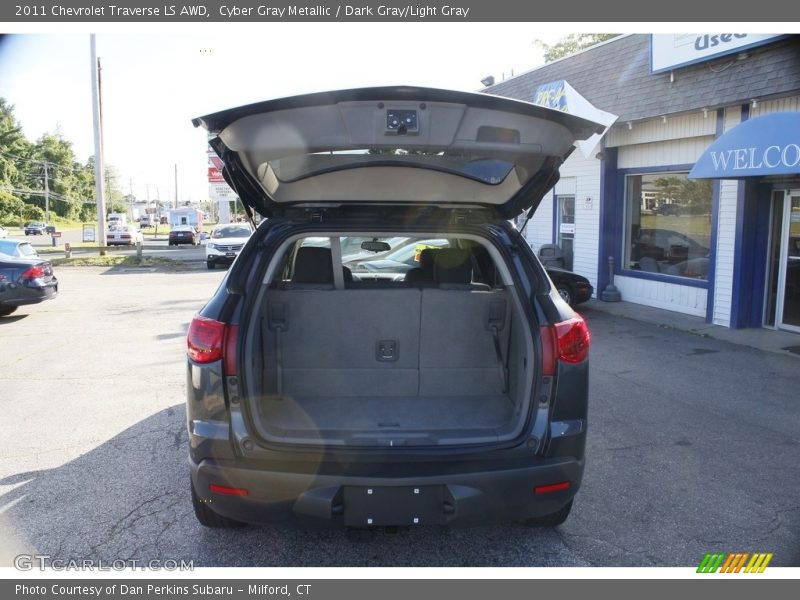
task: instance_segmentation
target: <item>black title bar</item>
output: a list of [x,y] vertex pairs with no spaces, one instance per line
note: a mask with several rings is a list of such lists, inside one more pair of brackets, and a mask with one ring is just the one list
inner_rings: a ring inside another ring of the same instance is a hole
[[[613,30],[613,23],[699,21],[721,27],[719,7],[713,3],[699,3],[694,0],[675,0],[654,3],[637,0],[572,0],[568,2],[517,0],[468,0],[413,2],[398,0],[366,0],[347,2],[336,0],[321,0],[306,3],[277,0],[213,0],[196,3],[179,3],[149,0],[33,0],[29,1],[11,0],[0,5],[0,20],[7,23],[105,22],[149,23],[248,22],[410,22],[419,21],[452,22],[593,22],[605,24],[604,31]],[[789,5],[783,0],[759,0],[757,10],[749,3],[729,3],[725,5],[724,18],[729,22],[785,22]]]

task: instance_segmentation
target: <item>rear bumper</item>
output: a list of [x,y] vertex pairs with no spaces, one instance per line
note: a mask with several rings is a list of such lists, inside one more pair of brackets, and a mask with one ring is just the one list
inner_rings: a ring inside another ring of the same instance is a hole
[[47,300],[55,298],[58,292],[58,283],[55,279],[54,281],[42,286],[17,286],[13,292],[4,297],[0,297],[0,306],[20,306],[34,304]]
[[[372,477],[295,473],[244,468],[231,461],[204,459],[199,464],[190,461],[192,481],[199,499],[220,515],[245,522],[261,524],[290,519],[299,521],[306,525],[336,526],[443,525],[474,525],[492,522],[508,522],[547,515],[556,512],[572,499],[580,486],[584,463],[573,458],[540,460],[536,465],[522,468],[415,477],[391,478],[378,475]],[[533,491],[537,487],[565,481],[570,483],[568,489],[538,494]],[[246,495],[233,495],[211,491],[211,485],[248,490]]]
[[222,253],[208,253],[206,257],[206,261],[210,263],[227,264],[232,264],[235,259],[238,255],[238,252],[232,256]]

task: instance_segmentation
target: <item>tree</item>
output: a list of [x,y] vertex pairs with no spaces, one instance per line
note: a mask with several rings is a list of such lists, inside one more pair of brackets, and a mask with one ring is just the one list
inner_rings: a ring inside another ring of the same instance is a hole
[[690,180],[684,177],[669,176],[656,179],[654,183],[656,190],[656,197],[660,204],[669,203],[674,203],[686,209],[691,214],[704,215],[710,215],[711,210],[712,188],[712,180]]
[[30,145],[22,132],[22,127],[13,114],[13,105],[8,104],[5,99],[0,97],[0,185],[11,188],[16,187],[20,173],[18,166],[20,159],[28,155]]
[[15,224],[28,217],[25,204],[19,196],[17,190],[24,185],[23,179],[26,169],[31,165],[24,160],[30,153],[30,144],[22,133],[22,127],[13,114],[14,107],[0,96],[0,222],[8,224]]
[[72,148],[72,143],[64,139],[60,132],[43,134],[31,148],[31,159],[37,161],[29,164],[36,169],[29,170],[26,189],[41,191],[31,195],[31,202],[41,207],[45,207],[44,178],[47,177],[47,183],[50,211],[61,217],[71,220],[79,218],[85,197],[82,193],[86,179],[83,173],[86,167],[77,161]]
[[544,50],[544,59],[546,63],[559,59],[618,36],[619,34],[610,34],[586,33],[584,34],[570,34],[560,40],[554,44],[546,44],[540,40],[536,40],[535,44]]

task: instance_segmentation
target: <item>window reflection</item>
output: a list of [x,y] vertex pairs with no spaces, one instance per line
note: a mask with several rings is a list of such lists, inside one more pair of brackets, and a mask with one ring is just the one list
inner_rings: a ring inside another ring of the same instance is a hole
[[686,173],[664,173],[626,176],[626,209],[625,263],[628,269],[661,274],[666,276],[685,277],[704,280],[708,279],[711,226],[712,184],[710,180],[689,180]]

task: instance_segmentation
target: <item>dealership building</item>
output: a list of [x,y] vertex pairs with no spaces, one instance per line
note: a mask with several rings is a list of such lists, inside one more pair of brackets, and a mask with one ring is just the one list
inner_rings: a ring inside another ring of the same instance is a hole
[[591,279],[599,298],[611,282],[609,259],[613,259],[613,282],[623,300],[702,317],[708,322],[732,328],[765,327],[800,332],[800,36],[737,34],[623,35],[486,88],[485,92],[570,110],[572,88],[594,106],[619,117],[589,154],[575,150],[561,168],[561,178],[526,227],[526,237],[534,250],[556,243],[564,255],[550,258]]

